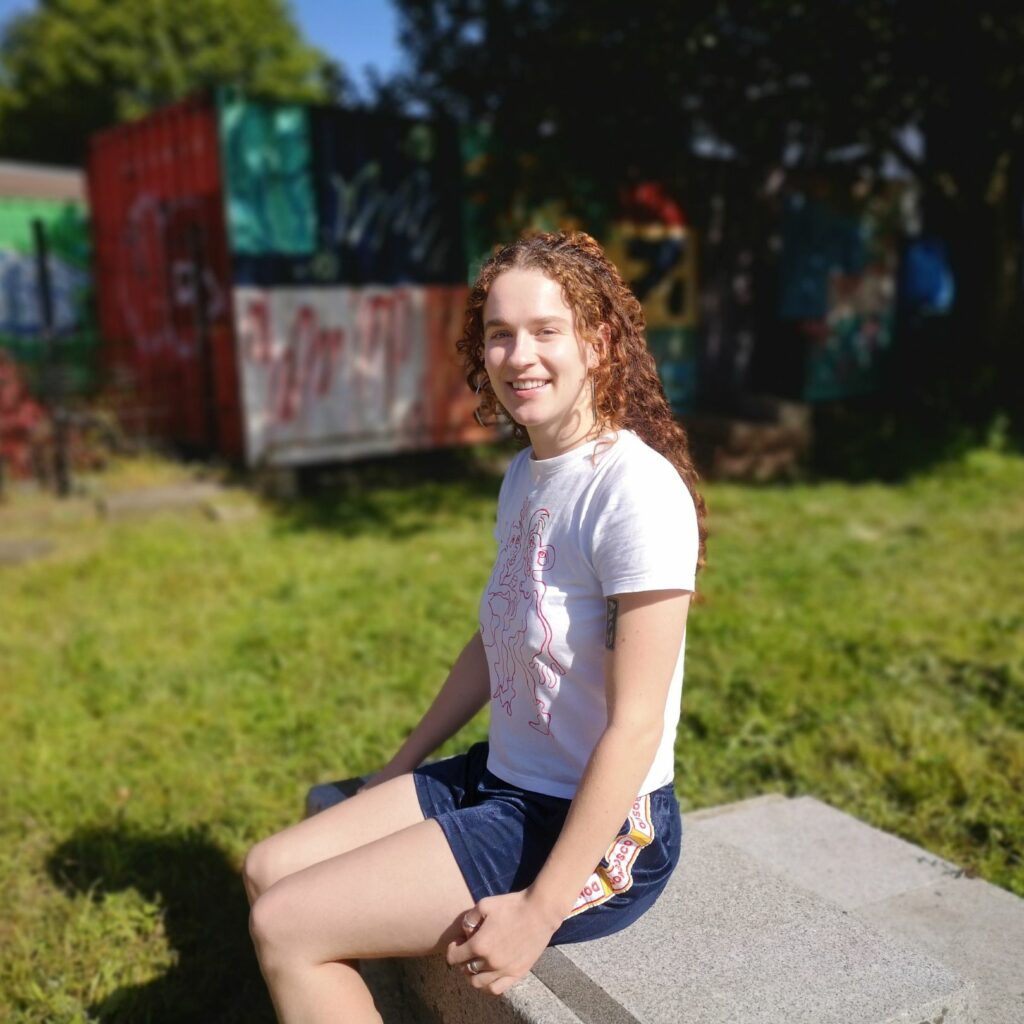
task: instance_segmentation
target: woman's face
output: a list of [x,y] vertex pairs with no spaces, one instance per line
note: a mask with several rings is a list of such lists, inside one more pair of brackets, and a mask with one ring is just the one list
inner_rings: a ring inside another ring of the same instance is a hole
[[550,458],[581,444],[593,431],[594,423],[589,372],[596,363],[596,349],[577,336],[572,311],[565,302],[560,284],[538,270],[517,268],[504,271],[493,281],[483,309],[484,331],[484,363],[496,398],[512,417],[527,430],[537,459]]

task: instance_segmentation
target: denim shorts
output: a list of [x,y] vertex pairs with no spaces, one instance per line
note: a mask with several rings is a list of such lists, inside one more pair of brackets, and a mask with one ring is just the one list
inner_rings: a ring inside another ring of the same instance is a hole
[[[413,773],[419,802],[425,817],[438,820],[474,900],[524,889],[533,882],[560,833],[572,801],[524,790],[503,780],[487,770],[488,743],[484,742],[473,745],[467,753],[417,768]],[[603,937],[625,928],[651,907],[663,890],[679,859],[682,829],[680,811],[671,783],[637,799],[616,838],[580,893],[573,908],[550,940],[550,946]]]

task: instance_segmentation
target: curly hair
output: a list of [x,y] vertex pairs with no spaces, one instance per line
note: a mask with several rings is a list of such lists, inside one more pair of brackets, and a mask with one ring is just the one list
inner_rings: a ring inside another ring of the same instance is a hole
[[[537,269],[561,285],[564,300],[572,311],[576,334],[602,354],[599,364],[593,371],[596,425],[600,431],[629,429],[673,464],[691,493],[696,507],[699,536],[699,567],[704,566],[706,543],[706,506],[696,487],[698,479],[685,432],[673,416],[645,338],[645,318],[641,305],[596,240],[584,232],[532,234],[496,250],[483,265],[467,299],[462,334],[457,343],[469,385],[479,395],[478,419],[510,421],[514,437],[525,442],[528,434],[497,401],[485,369],[483,311],[492,283],[502,272],[512,269]],[[603,341],[600,332],[601,326],[607,330]]]

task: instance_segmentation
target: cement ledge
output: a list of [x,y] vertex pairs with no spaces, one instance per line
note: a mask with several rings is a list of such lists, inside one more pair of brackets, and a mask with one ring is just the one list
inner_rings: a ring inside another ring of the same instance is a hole
[[[907,893],[925,893],[927,885],[957,877],[957,867],[811,798],[770,795],[684,814],[684,856],[660,902],[630,928],[601,940],[547,949],[530,975],[498,1000],[472,990],[438,957],[375,963],[371,985],[392,1008],[381,1007],[386,1024],[783,1024],[1020,1024],[1024,1017],[1007,1009],[1017,990],[977,971],[971,956],[952,963],[943,944],[918,942],[920,928],[935,928],[934,906],[917,923],[900,928],[892,920]],[[1023,902],[1002,890],[1001,926],[1024,927]],[[330,784],[310,790],[308,811],[345,799],[343,791]],[[961,900],[955,904],[961,919],[970,915]]]

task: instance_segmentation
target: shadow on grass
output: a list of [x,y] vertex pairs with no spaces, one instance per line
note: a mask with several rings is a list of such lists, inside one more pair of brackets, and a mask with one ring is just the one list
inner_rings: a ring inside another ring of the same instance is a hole
[[107,893],[129,889],[162,906],[168,943],[177,955],[177,963],[161,977],[145,984],[122,987],[88,1009],[92,1019],[150,1024],[190,1021],[217,1022],[273,1022],[275,1018],[248,935],[248,906],[242,881],[225,854],[202,829],[155,835],[124,826],[81,829],[53,851],[46,862],[51,877],[69,895],[86,893],[97,902]]
[[342,533],[349,536],[368,534],[399,540],[433,528],[439,516],[447,518],[474,518],[481,502],[494,504],[504,470],[516,447],[490,446],[484,449],[442,450],[365,460],[343,466],[302,468],[298,473],[298,495],[274,501],[278,531],[285,533],[318,530]]
[[929,471],[940,464],[958,459],[972,449],[982,446],[1024,451],[1024,439],[1013,433],[1009,420],[994,414],[989,418],[973,424],[949,416],[940,408],[898,409],[885,400],[866,398],[858,401],[835,402],[816,407],[814,411],[814,443],[810,469],[814,478],[855,482],[873,480],[899,484],[912,476]]

